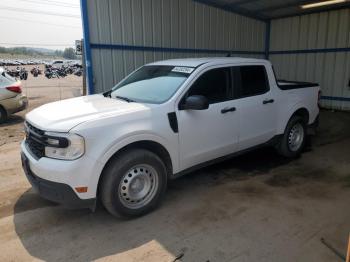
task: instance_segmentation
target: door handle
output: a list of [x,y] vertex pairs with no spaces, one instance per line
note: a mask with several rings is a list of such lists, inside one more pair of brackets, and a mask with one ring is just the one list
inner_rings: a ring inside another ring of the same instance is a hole
[[267,104],[275,102],[274,101],[274,99],[267,99],[263,101],[263,104]]
[[229,108],[225,108],[221,110],[221,113],[224,114],[230,112],[236,111],[236,108],[235,107],[231,107]]

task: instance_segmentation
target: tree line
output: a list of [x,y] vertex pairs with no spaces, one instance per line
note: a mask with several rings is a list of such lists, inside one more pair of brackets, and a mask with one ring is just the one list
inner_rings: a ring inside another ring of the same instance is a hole
[[75,54],[75,50],[72,48],[66,48],[63,50],[53,50],[40,48],[20,47],[1,47],[0,45],[0,53],[6,54],[17,55],[39,56],[47,56],[62,57],[66,59],[77,59],[77,57]]

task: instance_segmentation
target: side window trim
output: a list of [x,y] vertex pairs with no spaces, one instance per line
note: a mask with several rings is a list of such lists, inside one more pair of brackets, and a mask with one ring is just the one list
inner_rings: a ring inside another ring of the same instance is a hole
[[[235,71],[234,77],[237,78],[234,82],[236,83],[237,82],[238,91],[235,92],[233,100],[234,99],[240,99],[249,97],[253,97],[261,95],[268,93],[271,89],[269,82],[268,76],[265,65],[259,64],[258,65],[254,64],[251,65],[241,65],[233,66],[233,71]],[[251,95],[240,96],[238,95],[242,93],[242,87],[243,87],[242,83],[242,79],[240,71],[241,66],[242,67],[246,67],[249,66],[258,66],[263,67],[264,77],[265,75],[265,84],[267,88],[265,91]]]
[[232,78],[231,76],[232,88],[232,100],[234,100],[238,99],[238,95],[240,94],[241,90],[241,85],[240,68],[239,66],[232,66],[231,68],[231,72]]

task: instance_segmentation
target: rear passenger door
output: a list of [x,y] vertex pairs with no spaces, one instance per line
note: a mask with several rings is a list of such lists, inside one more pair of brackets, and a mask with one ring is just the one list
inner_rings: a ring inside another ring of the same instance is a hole
[[267,73],[264,65],[246,65],[242,66],[233,67],[236,85],[234,85],[234,96],[236,100],[237,113],[239,113],[240,132],[239,137],[239,150],[243,150],[266,142],[272,138],[275,134],[276,126],[276,121],[277,111],[274,90],[270,89]]
[[233,98],[231,84],[231,74],[232,72],[230,67],[216,68],[210,69],[200,75],[189,88],[181,100],[184,100],[187,96],[198,95],[205,96],[209,102],[209,108],[205,110],[178,110],[179,139],[181,168],[185,169],[204,162],[226,155],[235,151],[238,145],[239,119],[237,112],[233,108],[235,105]]

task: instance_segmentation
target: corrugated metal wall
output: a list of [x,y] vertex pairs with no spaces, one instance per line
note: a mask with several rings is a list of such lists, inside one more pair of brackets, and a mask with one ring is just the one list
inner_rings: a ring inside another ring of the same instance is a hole
[[[90,33],[90,43],[95,44],[116,44],[138,46],[202,49],[228,50],[264,51],[265,35],[265,23],[226,11],[188,0],[88,0],[88,10]],[[222,54],[207,53],[136,51],[92,48],[92,61],[94,77],[94,88],[96,93],[109,89],[134,69],[146,63],[159,60],[182,57],[195,57],[222,56]],[[262,55],[240,55],[247,57],[262,57]]]
[[[335,11],[325,12],[282,19],[273,20],[271,23],[270,51],[313,49],[339,48],[350,47],[350,9],[344,9]],[[344,98],[350,98],[350,51],[346,52],[311,53],[301,54],[278,54],[270,55],[270,59],[274,65],[278,78],[284,79],[317,82],[321,84],[322,96]],[[338,109],[350,109],[350,101],[339,101],[328,99],[322,100],[322,106]]]

